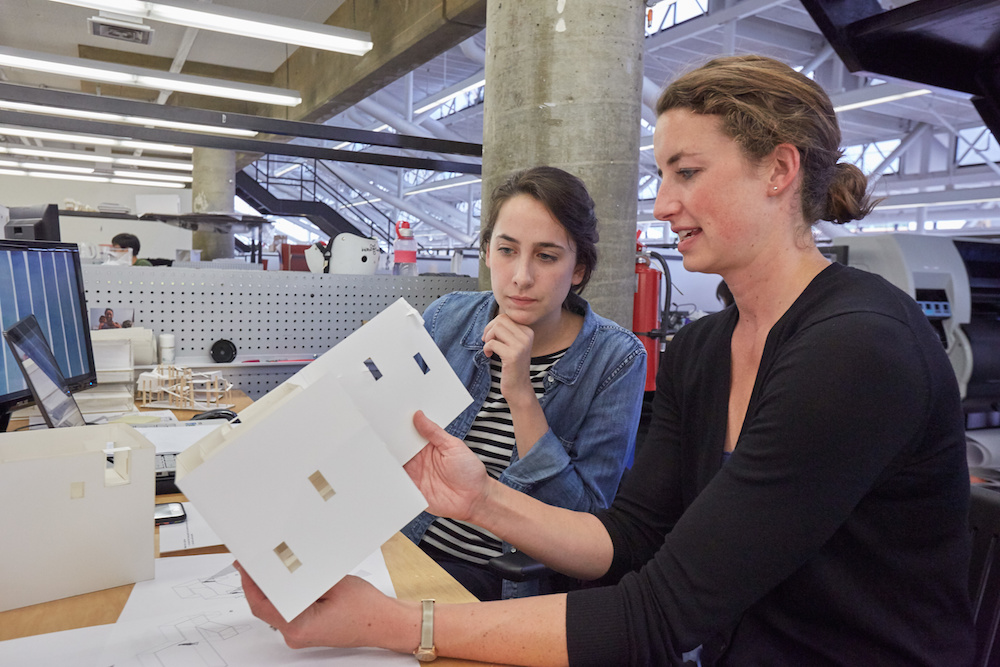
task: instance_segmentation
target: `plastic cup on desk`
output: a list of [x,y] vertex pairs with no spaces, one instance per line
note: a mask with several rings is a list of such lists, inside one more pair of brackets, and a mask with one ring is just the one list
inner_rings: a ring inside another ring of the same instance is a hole
[[160,364],[172,364],[175,360],[175,338],[174,334],[159,334]]

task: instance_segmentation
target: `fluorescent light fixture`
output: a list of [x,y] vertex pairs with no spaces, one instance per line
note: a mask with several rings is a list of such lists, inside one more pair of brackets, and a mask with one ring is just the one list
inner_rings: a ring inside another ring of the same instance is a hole
[[114,158],[115,164],[173,170],[193,171],[193,164],[175,161],[167,161],[139,158]]
[[0,154],[16,155],[63,160],[108,164],[114,164],[180,171],[193,172],[193,164],[189,162],[136,157],[119,157],[94,153],[86,151],[70,151],[31,147],[7,144],[0,144]]
[[158,2],[148,2],[137,0],[52,0],[65,4],[139,18],[270,41],[290,44],[360,56],[371,50],[373,45],[369,33],[229,7],[216,5],[209,5],[181,0],[162,0]]
[[59,132],[0,126],[0,135],[14,136],[44,140],[102,146],[106,146],[192,155],[193,148],[184,146],[93,136]]
[[147,187],[181,188],[186,186],[182,183],[162,181],[119,178],[111,178],[103,176],[87,175],[71,173],[58,173],[30,170],[30,171],[0,168],[0,175],[17,176],[23,176],[61,180],[68,180],[101,183],[108,183]]
[[888,197],[876,206],[876,210],[948,206],[961,206],[1000,201],[1000,187],[987,187],[897,195]]
[[0,160],[0,165],[15,166],[24,169],[66,173],[89,174],[93,173],[95,169],[88,167],[76,167],[65,165],[60,165],[37,162],[11,162]]
[[275,172],[274,177],[280,177],[296,169],[301,167],[301,163],[295,162],[286,166]]
[[114,170],[113,175],[117,177],[134,179],[155,180],[170,181],[182,183],[193,183],[193,177],[180,174],[170,174],[150,172],[140,172],[129,170]]
[[431,182],[421,186],[416,187],[407,191],[403,196],[407,196],[424,193],[466,185],[479,183],[483,180],[478,177],[457,177],[459,178],[444,179]]
[[421,106],[414,110],[414,114],[419,114],[430,110],[440,106],[453,99],[485,85],[485,80],[482,74],[477,74],[443,90],[421,103]]
[[181,92],[285,106],[295,106],[301,103],[301,98],[296,91],[266,86],[239,83],[117,64],[79,58],[60,56],[0,46],[0,65],[94,81],[161,90]]
[[74,174],[63,174],[44,172],[29,172],[28,176],[34,177],[54,179],[93,182],[101,182],[105,183],[109,182],[109,179],[105,177]]
[[343,205],[338,207],[338,210],[342,209],[355,207],[378,202],[383,200],[380,198],[372,198],[374,199],[364,200]]
[[109,182],[116,184],[130,185],[150,187],[182,188],[186,187],[181,183],[160,181],[140,180],[117,178],[111,178]]
[[131,124],[135,125],[197,132],[249,137],[258,135],[257,131],[247,129],[206,125],[132,116],[125,116],[117,114],[98,112],[0,100],[0,109],[69,117],[100,121]]
[[838,94],[833,96],[835,112],[841,112],[929,94],[932,90],[926,89],[918,89],[891,83],[886,83],[862,88]]
[[111,163],[115,160],[109,156],[95,154],[81,151],[79,152],[61,151],[38,148],[7,146],[0,146],[0,153],[55,159],[101,163]]

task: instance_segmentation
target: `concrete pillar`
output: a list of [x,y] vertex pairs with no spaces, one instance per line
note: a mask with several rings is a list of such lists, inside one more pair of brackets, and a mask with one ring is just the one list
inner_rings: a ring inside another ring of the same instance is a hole
[[[193,213],[234,214],[235,180],[235,155],[234,151],[195,147],[192,155],[193,167],[192,202]],[[200,223],[198,230],[193,233],[192,247],[201,251],[201,260],[207,260],[234,257],[235,249],[233,225],[220,223],[210,224]]]
[[[599,264],[584,294],[597,312],[631,329],[632,305],[635,284],[634,269],[645,3],[641,0],[557,0],[549,2],[501,1],[487,3],[486,80],[484,119],[483,199],[486,208],[490,191],[513,170],[544,164],[560,167],[583,179],[596,202],[600,225]],[[480,287],[489,289],[488,269],[480,267]]]

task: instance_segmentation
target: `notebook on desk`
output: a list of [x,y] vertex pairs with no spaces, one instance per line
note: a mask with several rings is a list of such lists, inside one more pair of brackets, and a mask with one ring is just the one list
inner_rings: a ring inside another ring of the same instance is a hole
[[[80,408],[66,382],[49,344],[34,315],[28,315],[2,333],[16,360],[45,422],[50,428],[83,426],[87,424]],[[154,464],[158,493],[160,486],[176,489],[174,482],[176,468],[175,453],[156,453]]]

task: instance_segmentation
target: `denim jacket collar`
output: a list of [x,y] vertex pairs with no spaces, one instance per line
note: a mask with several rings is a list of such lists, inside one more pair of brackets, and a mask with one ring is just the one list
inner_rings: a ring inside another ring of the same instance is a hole
[[[584,321],[580,332],[563,357],[558,360],[548,371],[547,376],[568,385],[572,385],[577,381],[586,365],[587,358],[593,348],[599,323],[593,314],[588,302],[574,292],[567,295],[567,305],[569,310],[584,317]],[[485,299],[475,312],[462,339],[463,348],[480,352],[475,355],[475,362],[479,367],[488,364],[488,360],[481,352],[484,346],[482,335],[497,305],[495,298]]]

